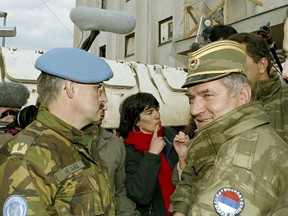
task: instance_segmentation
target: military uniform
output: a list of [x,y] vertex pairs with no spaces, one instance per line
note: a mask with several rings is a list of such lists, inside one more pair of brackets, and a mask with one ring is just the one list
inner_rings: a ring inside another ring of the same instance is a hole
[[287,116],[288,108],[288,84],[283,84],[278,75],[274,72],[271,77],[267,80],[263,80],[256,82],[255,88],[257,100],[261,101],[262,104],[269,115],[270,119],[270,124],[282,138],[288,143],[288,114]]
[[90,147],[95,140],[98,130],[98,126],[91,126],[88,133],[78,130],[50,113],[46,109],[41,108],[35,121],[21,132],[11,141],[5,144],[1,150],[0,155],[0,189],[1,193],[0,200],[0,205],[4,215],[13,210],[13,202],[18,204],[18,215],[26,211],[28,215],[109,215],[115,215],[115,206],[108,181],[107,171],[101,160],[96,158],[92,159],[90,152]]
[[0,131],[0,149],[2,146],[3,145],[14,137],[12,134],[8,134],[2,133]]
[[108,176],[112,191],[115,198],[116,204],[116,216],[139,216],[140,214],[136,209],[136,205],[133,201],[128,198],[126,194],[125,181],[125,165],[126,153],[125,149],[124,144],[121,139],[112,133],[101,127],[99,127],[99,133],[97,139],[97,144],[95,148],[91,151],[93,159],[98,153],[103,160],[104,160],[107,165],[108,169]]
[[[254,216],[267,215],[275,206],[279,197],[287,191],[288,167],[287,159],[288,157],[288,150],[287,145],[269,125],[269,117],[263,109],[259,102],[251,102],[223,115],[212,122],[196,130],[196,137],[187,143],[188,149],[187,165],[183,171],[182,176],[182,180],[178,185],[176,191],[171,198],[170,210],[183,213],[186,215],[225,215],[225,209],[244,215]],[[286,205],[284,204],[276,207],[278,211]],[[287,204],[282,212],[288,212]]]

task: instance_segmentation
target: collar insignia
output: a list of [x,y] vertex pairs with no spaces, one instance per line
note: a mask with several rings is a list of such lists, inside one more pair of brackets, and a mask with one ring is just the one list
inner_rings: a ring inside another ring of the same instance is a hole
[[11,154],[16,154],[25,155],[27,150],[28,150],[28,145],[25,143],[16,143],[13,147],[12,152],[11,150]]
[[213,205],[215,209],[219,216],[235,216],[240,214],[244,208],[244,198],[242,194],[237,190],[233,188],[228,187],[224,187],[218,191],[214,197],[213,201]]

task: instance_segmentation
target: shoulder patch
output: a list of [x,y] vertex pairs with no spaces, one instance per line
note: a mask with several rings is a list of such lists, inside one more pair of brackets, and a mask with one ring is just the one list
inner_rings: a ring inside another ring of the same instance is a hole
[[15,139],[15,144],[13,146],[10,154],[12,155],[15,154],[21,155],[25,155],[29,147],[33,142],[34,141],[34,137],[31,137],[26,135],[22,135],[18,138],[20,139]]
[[28,212],[28,206],[27,202],[22,196],[16,195],[10,195],[6,200],[3,207],[3,216],[26,216]]
[[242,194],[236,189],[229,187],[224,187],[218,191],[214,197],[213,201],[213,205],[215,210],[218,215],[223,216],[235,216],[240,214],[244,208],[244,198]]

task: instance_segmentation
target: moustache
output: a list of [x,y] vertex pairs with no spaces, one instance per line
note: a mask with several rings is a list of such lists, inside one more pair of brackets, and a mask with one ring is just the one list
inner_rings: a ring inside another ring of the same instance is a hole
[[99,103],[99,109],[104,109],[105,108],[105,104],[101,103],[100,105]]

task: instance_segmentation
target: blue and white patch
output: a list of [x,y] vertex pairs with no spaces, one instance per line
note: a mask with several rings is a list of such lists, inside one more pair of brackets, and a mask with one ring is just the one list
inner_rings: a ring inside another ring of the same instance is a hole
[[244,208],[244,204],[245,204],[243,195],[237,190],[233,188],[228,187],[224,187],[218,191],[214,197],[213,201],[213,205],[217,214],[221,216],[235,216],[240,214]]
[[21,196],[17,195],[10,195],[6,200],[3,207],[3,216],[27,216],[28,210],[28,204],[26,200]]

